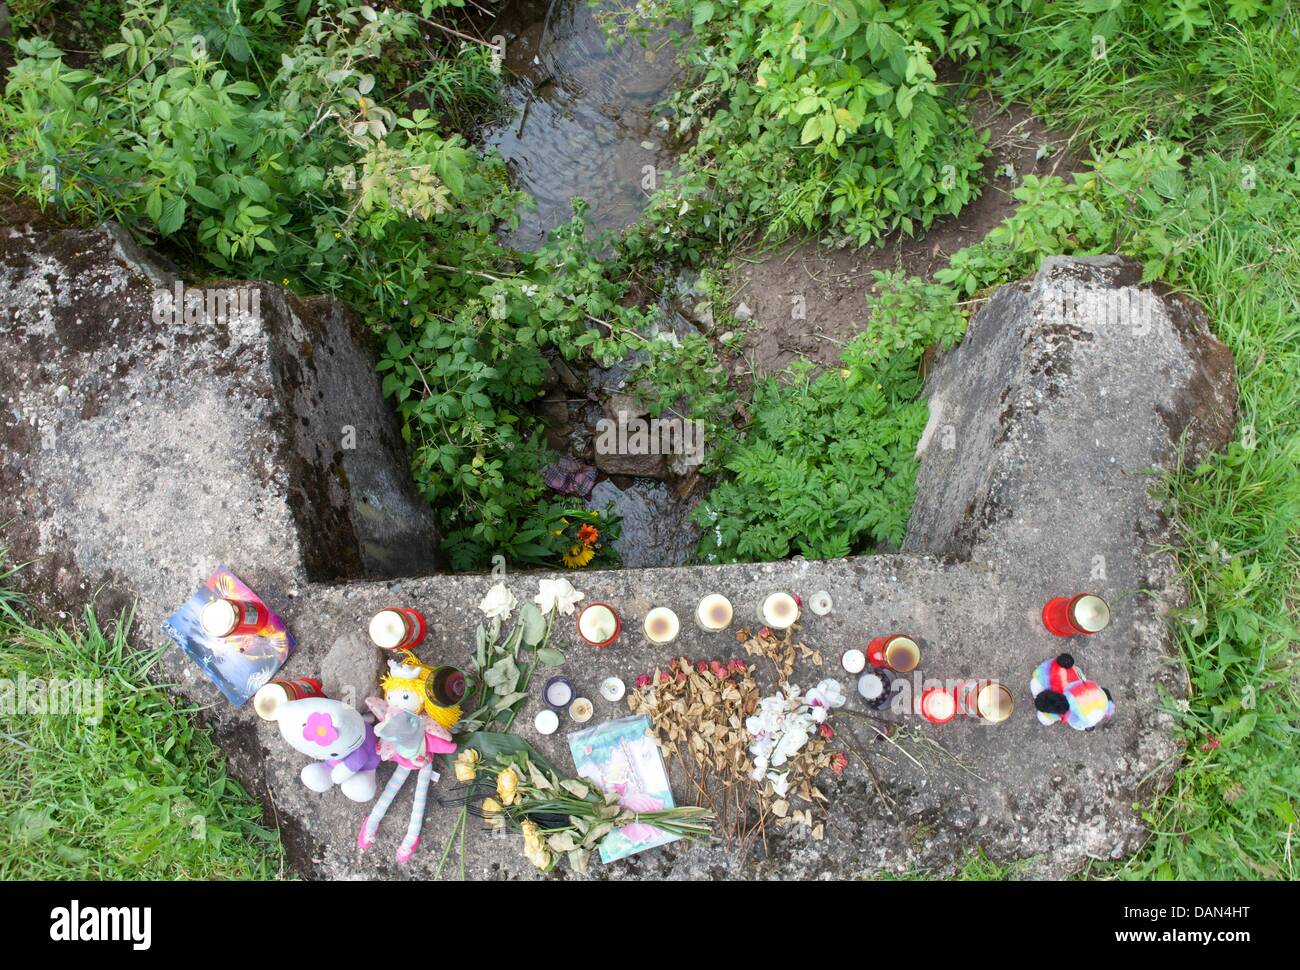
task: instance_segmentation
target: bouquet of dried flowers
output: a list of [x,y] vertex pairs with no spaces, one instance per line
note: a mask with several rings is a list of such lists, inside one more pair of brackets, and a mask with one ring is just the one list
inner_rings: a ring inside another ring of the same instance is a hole
[[[477,783],[469,790],[470,812],[484,820],[491,829],[522,833],[524,856],[539,869],[548,873],[563,854],[574,872],[585,872],[592,850],[616,827],[645,825],[695,842],[710,835],[714,814],[706,809],[688,806],[642,812],[621,803],[618,793],[605,793],[586,780],[561,777],[524,743],[517,741],[509,751],[501,750],[488,759],[473,747],[464,747],[454,762],[458,780]],[[478,800],[486,789],[494,792]]]

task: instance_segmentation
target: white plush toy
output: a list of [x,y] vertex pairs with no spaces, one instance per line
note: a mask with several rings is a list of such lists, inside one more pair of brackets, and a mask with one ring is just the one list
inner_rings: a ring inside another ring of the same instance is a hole
[[372,800],[376,790],[376,770],[381,761],[377,748],[377,740],[372,723],[351,706],[336,700],[320,697],[311,697],[281,703],[269,712],[286,741],[297,750],[317,760],[303,768],[300,776],[304,784],[313,791],[324,792],[337,785],[348,798],[360,802]]

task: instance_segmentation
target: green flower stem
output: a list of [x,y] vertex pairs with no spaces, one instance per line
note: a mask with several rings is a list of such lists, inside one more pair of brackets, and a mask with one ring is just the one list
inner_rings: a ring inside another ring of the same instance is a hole
[[[533,649],[532,658],[523,680],[521,690],[527,693],[538,662],[538,653],[549,645],[553,630],[557,610],[553,609],[547,614],[546,629],[542,639]],[[504,722],[503,731],[508,731],[517,715],[519,708],[523,701],[521,700],[510,712],[508,719]]]

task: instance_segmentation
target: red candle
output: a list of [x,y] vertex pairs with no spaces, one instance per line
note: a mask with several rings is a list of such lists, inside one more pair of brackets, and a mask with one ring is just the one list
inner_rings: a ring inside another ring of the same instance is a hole
[[939,688],[929,688],[922,693],[918,703],[918,711],[923,718],[934,724],[945,724],[953,719],[957,711],[957,700],[955,692]]
[[1047,630],[1056,636],[1067,637],[1077,635],[1093,635],[1106,627],[1110,619],[1110,611],[1106,602],[1100,597],[1090,593],[1083,593],[1072,596],[1058,596],[1048,601],[1042,609],[1042,621]]
[[402,607],[391,607],[378,612],[372,619],[369,626],[369,634],[374,644],[384,650],[411,650],[424,639],[427,629],[425,618],[418,610]]
[[220,598],[205,604],[200,612],[200,625],[208,635],[218,638],[257,634],[269,624],[269,613],[263,605],[254,602],[227,598]]
[[621,620],[616,610],[609,603],[591,603],[578,614],[576,623],[579,636],[583,641],[595,647],[602,648],[612,645],[618,637],[621,630]]
[[897,634],[874,638],[868,645],[867,658],[872,666],[878,668],[887,668],[899,673],[909,673],[919,665],[921,656],[919,646],[915,640],[905,635]]

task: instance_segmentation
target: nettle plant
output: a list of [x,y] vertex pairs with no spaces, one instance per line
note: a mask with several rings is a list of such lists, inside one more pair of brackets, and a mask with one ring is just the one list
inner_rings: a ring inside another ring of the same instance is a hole
[[692,515],[703,531],[697,554],[705,562],[772,560],[798,554],[813,559],[841,557],[901,544],[913,501],[917,465],[914,449],[928,418],[928,405],[921,397],[920,359],[929,345],[952,346],[964,330],[966,321],[950,287],[890,273],[876,272],[870,328],[853,339],[841,354],[841,368],[814,376],[811,362],[796,362],[784,382],[772,377],[756,386],[752,409],[754,418],[743,439],[729,444],[723,462],[736,477],[715,487]]
[[665,0],[636,6],[610,19],[634,34],[673,21],[690,22],[694,41],[683,52],[693,80],[666,102],[674,132],[687,143],[681,179],[671,189],[676,206],[663,206],[658,247],[672,249],[690,236],[727,237],[755,229],[778,239],[798,230],[829,228],[832,235],[857,244],[876,242],[894,229],[910,233],[928,228],[937,216],[956,214],[976,193],[981,159],[988,152],[963,110],[936,77],[940,59],[964,63],[980,56],[1034,0],[889,3],[872,0]]

